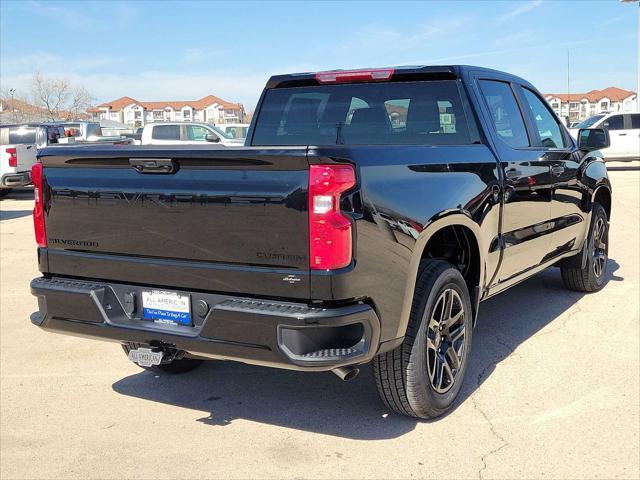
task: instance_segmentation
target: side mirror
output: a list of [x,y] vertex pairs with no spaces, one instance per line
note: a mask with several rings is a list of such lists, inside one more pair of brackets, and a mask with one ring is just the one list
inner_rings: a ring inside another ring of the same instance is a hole
[[205,136],[205,140],[208,142],[218,143],[220,142],[220,138],[216,135],[212,134],[208,134]]
[[610,146],[610,139],[608,130],[601,128],[593,128],[591,129],[580,129],[578,133],[578,149],[585,151],[592,151],[606,148]]

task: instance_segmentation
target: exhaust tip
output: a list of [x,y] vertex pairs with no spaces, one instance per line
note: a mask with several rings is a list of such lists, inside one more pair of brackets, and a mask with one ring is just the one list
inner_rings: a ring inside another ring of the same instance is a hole
[[339,367],[331,371],[345,382],[353,380],[359,373],[359,368],[353,367]]

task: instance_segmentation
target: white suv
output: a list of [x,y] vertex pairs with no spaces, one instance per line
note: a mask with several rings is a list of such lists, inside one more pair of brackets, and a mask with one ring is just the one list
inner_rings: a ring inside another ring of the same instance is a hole
[[570,129],[570,132],[575,139],[580,128],[603,128],[608,129],[611,142],[611,146],[601,151],[606,160],[640,160],[640,113],[612,113],[595,115],[580,123],[574,128]]

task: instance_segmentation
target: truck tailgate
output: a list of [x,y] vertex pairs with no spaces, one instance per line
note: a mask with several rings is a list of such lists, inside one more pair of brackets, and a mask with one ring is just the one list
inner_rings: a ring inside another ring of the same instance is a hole
[[300,298],[309,298],[308,186],[308,165],[305,147],[269,148],[151,147],[76,146],[48,148],[41,156],[44,168],[46,225],[48,244],[46,252],[48,273],[140,283],[170,287]]

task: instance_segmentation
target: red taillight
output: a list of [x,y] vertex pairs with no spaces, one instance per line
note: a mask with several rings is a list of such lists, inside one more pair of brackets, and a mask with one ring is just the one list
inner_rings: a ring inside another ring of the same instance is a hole
[[341,165],[311,165],[309,175],[309,218],[310,252],[310,268],[314,270],[328,270],[342,268],[350,264],[352,257],[352,229],[350,219],[340,213],[340,194],[356,185],[355,174],[352,165]]
[[39,247],[46,247],[47,243],[44,214],[44,209],[42,181],[42,170],[43,168],[41,163],[37,163],[32,166],[31,173],[32,182],[34,186],[35,204],[33,212],[33,218],[36,241]]
[[8,160],[9,164],[9,167],[17,167],[17,149],[12,147],[10,148],[6,148],[6,152],[10,155]]
[[315,77],[318,82],[322,84],[329,83],[350,83],[361,82],[382,81],[386,81],[390,80],[394,73],[394,68],[385,68],[383,69],[371,69],[353,70],[329,71],[316,73]]

